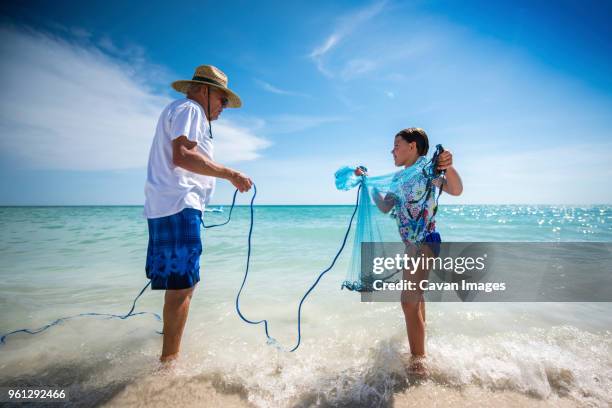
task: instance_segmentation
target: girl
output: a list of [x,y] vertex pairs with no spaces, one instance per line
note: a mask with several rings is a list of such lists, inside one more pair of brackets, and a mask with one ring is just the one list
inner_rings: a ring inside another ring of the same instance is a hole
[[[463,191],[461,178],[453,166],[453,157],[451,151],[443,151],[439,156],[436,171],[445,172],[445,176],[434,179],[431,193],[426,195],[428,180],[422,171],[429,163],[426,157],[429,147],[428,137],[424,130],[419,128],[409,128],[401,131],[395,136],[392,153],[395,165],[405,167],[397,175],[400,181],[395,194],[383,195],[375,191],[374,201],[380,210],[386,213],[394,209],[400,235],[409,255],[431,257],[436,251],[436,246],[421,243],[439,243],[441,239],[435,228],[434,216],[436,209],[437,189],[441,187],[444,192],[458,197]],[[425,305],[422,290],[402,294],[402,308],[404,313],[411,355],[409,370],[415,374],[425,376],[426,372],[423,362],[425,355]],[[417,283],[426,278],[428,270],[419,269],[411,273],[405,269],[403,279]],[[414,174],[404,180],[400,175]]]

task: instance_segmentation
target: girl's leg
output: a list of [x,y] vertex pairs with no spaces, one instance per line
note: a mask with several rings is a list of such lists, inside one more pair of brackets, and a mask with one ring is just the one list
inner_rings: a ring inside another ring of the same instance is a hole
[[413,356],[425,356],[425,322],[421,313],[421,302],[417,301],[402,301],[402,308],[404,313],[410,350]]
[[[402,309],[404,314],[411,355],[419,357],[425,356],[425,341],[426,337],[425,328],[425,302],[423,296],[423,292],[420,288],[419,284],[422,280],[426,280],[428,276],[428,270],[424,268],[420,267],[413,274],[406,270],[403,273],[403,279],[414,283],[416,290],[407,290],[402,293]],[[425,257],[432,256],[431,251],[426,247],[421,248]]]
[[420,307],[421,317],[424,323],[426,322],[425,307],[425,302],[423,298],[420,303]]

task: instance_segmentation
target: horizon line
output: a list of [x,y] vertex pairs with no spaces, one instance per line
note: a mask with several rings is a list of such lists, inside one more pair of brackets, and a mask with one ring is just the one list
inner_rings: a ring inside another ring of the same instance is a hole
[[[502,205],[523,206],[570,206],[574,207],[583,206],[612,206],[612,203],[480,203],[446,204],[440,204],[440,206],[498,206]],[[18,207],[25,208],[48,207],[138,207],[143,208],[145,204],[0,204],[0,208],[14,208]],[[354,206],[354,203],[348,203],[346,204],[254,204],[253,207],[342,207],[347,207]],[[231,207],[231,203],[227,204],[216,204],[207,206],[207,208],[227,207]],[[249,207],[251,204],[235,204],[235,207]]]

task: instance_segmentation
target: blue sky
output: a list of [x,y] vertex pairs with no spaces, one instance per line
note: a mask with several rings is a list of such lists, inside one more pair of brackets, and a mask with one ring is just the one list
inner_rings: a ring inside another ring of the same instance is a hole
[[[390,150],[395,132],[415,125],[427,130],[432,144],[441,143],[452,151],[466,188],[463,197],[442,199],[443,203],[536,203],[579,204],[612,202],[610,152],[612,145],[612,54],[611,4],[604,2],[478,2],[430,1],[400,2],[180,2],[23,2],[0,5],[0,79],[3,91],[0,97],[0,204],[142,204],[147,154],[158,114],[166,103],[179,96],[169,88],[170,81],[191,77],[195,66],[206,63],[218,66],[228,74],[231,87],[243,97],[244,108],[224,112],[222,120],[214,124],[218,161],[248,172],[258,185],[260,204],[329,204],[353,202],[353,194],[334,191],[333,172],[342,165],[366,164],[375,175],[393,171]],[[215,202],[226,203],[233,189],[222,181]]]

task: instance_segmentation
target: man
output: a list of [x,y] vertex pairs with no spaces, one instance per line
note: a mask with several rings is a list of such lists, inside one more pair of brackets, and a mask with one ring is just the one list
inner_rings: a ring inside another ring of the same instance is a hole
[[145,216],[148,220],[149,236],[146,265],[146,273],[151,282],[152,290],[166,290],[163,314],[163,346],[160,360],[165,363],[178,357],[181,339],[194,289],[199,280],[199,260],[202,250],[200,227],[202,212],[214,193],[216,177],[228,180],[241,192],[249,191],[253,183],[246,175],[217,163],[213,158],[213,139],[211,122],[217,119],[224,108],[240,108],[241,99],[227,87],[227,76],[213,65],[198,66],[192,79],[175,81],[171,87],[187,96],[171,103],[161,113],[150,151],[145,189]]

